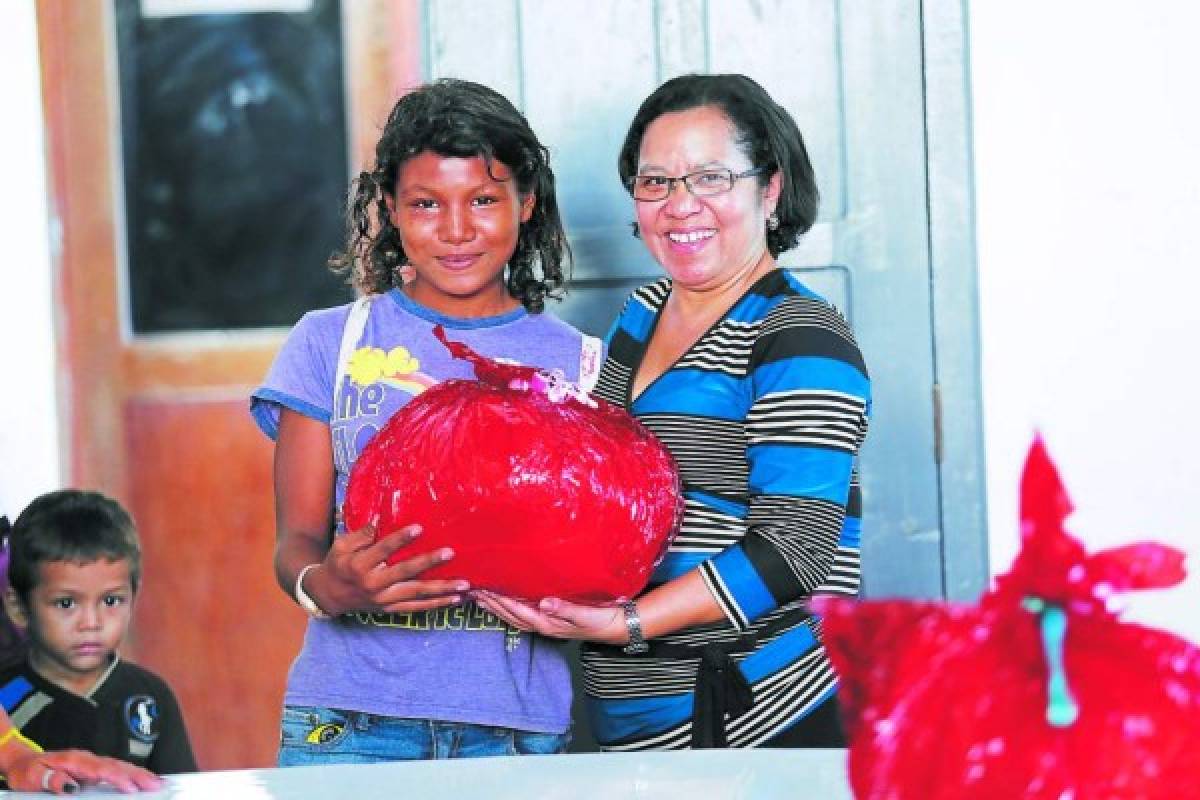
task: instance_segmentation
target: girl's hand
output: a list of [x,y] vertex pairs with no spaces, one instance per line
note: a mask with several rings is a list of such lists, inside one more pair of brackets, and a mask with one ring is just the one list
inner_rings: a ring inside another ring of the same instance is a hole
[[419,580],[420,573],[453,558],[454,552],[449,547],[412,557],[389,565],[386,560],[395,551],[413,541],[421,531],[420,525],[410,525],[376,542],[374,526],[369,525],[359,530],[336,536],[321,565],[309,571],[305,578],[305,590],[325,612],[335,616],[347,612],[411,612],[461,603],[463,592],[469,589],[469,583],[462,580]]
[[65,750],[41,753],[30,751],[15,758],[7,765],[6,776],[10,789],[17,791],[43,791],[55,794],[77,793],[81,786],[105,783],[124,793],[160,789],[164,783],[163,779],[146,770],[125,762],[79,750]]
[[628,638],[621,607],[599,607],[576,604],[557,598],[545,598],[535,606],[513,598],[477,589],[474,593],[476,603],[516,628],[556,638],[573,639],[612,644],[625,644]]

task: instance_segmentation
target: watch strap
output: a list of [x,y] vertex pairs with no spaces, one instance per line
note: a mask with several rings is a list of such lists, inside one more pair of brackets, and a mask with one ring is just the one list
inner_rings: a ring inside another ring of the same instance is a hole
[[632,600],[623,604],[624,618],[629,640],[622,650],[627,654],[632,655],[644,654],[649,650],[649,646],[644,637],[636,605]]

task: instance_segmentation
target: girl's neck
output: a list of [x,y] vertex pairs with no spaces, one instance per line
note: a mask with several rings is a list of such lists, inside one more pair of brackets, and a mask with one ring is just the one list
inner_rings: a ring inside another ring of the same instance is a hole
[[418,280],[403,285],[400,290],[412,301],[444,316],[465,319],[474,319],[498,316],[511,312],[521,307],[521,303],[509,293],[506,287],[502,285],[495,289],[466,296],[454,296],[437,290]]

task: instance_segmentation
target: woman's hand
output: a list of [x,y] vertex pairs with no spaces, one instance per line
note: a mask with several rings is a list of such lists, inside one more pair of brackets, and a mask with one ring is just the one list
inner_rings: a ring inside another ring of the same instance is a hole
[[557,598],[544,598],[536,607],[514,598],[479,590],[473,593],[477,604],[520,630],[531,631],[554,638],[573,639],[612,644],[625,644],[628,639],[621,607],[599,607],[576,604]]
[[105,783],[122,792],[127,793],[160,789],[164,783],[163,779],[146,770],[125,762],[79,750],[65,750],[40,753],[29,751],[13,758],[4,770],[10,789],[16,791],[44,791],[56,794],[76,793],[82,785]]
[[333,616],[348,612],[412,612],[460,603],[464,592],[469,589],[469,583],[462,580],[419,580],[421,573],[454,557],[451,548],[443,548],[402,560],[390,565],[386,561],[392,553],[416,539],[421,530],[420,525],[410,525],[375,542],[375,529],[369,525],[365,528],[335,537],[323,561],[305,576],[305,589],[321,609]]

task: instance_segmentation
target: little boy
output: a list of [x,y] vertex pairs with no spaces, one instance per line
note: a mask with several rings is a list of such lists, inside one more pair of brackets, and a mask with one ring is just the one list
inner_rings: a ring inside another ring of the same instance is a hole
[[4,596],[5,608],[14,621],[28,632],[27,652],[24,659],[0,669],[0,703],[22,733],[45,749],[80,748],[142,766],[161,775],[197,770],[181,712],[173,693],[159,677],[118,657],[116,651],[127,632],[140,576],[140,547],[132,519],[119,504],[98,492],[61,490],[36,498],[17,519],[10,533],[9,587]]

